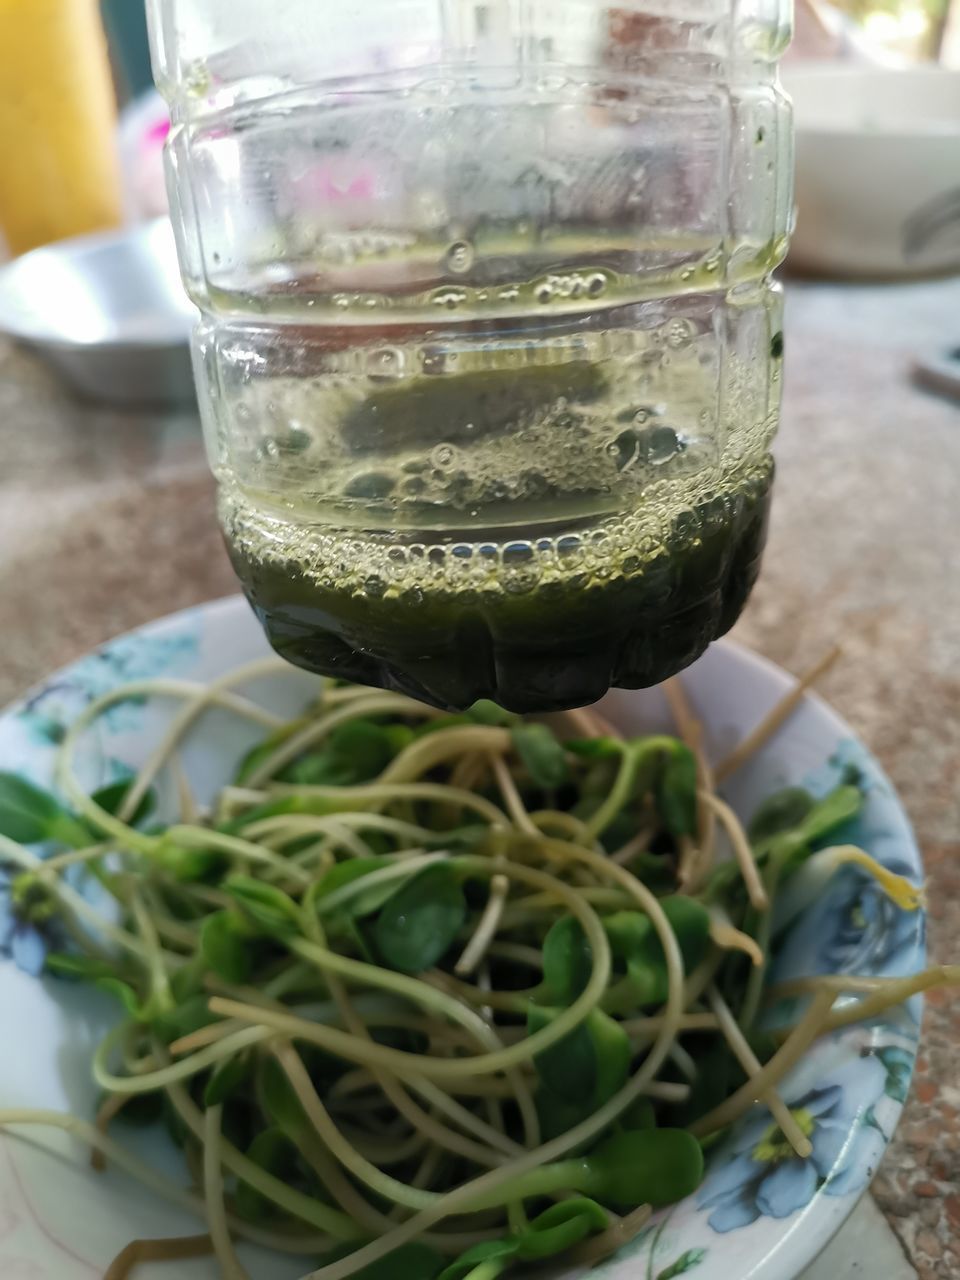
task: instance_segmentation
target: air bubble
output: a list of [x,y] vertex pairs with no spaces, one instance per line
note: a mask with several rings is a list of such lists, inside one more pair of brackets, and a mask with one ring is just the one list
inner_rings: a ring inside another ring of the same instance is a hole
[[596,298],[600,296],[605,292],[607,285],[606,277],[600,273],[594,273],[589,278],[587,284],[587,292],[591,298]]
[[446,263],[449,270],[454,273],[461,274],[468,272],[473,265],[475,258],[473,246],[469,241],[464,240],[457,242],[450,246],[446,258]]
[[377,599],[383,596],[387,588],[387,583],[380,577],[376,575],[370,575],[364,580],[363,587],[364,592],[367,596]]
[[647,172],[645,167],[641,165],[634,170],[631,181],[632,188],[627,197],[627,204],[632,206],[639,204],[644,200],[647,177]]
[[506,545],[503,550],[502,558],[504,565],[514,565],[530,561],[534,554],[532,546],[526,542],[515,542]]
[[396,478],[387,473],[375,472],[368,472],[355,477],[344,488],[344,497],[373,501],[384,500],[394,491],[396,484]]
[[521,594],[533,590],[539,582],[542,572],[542,567],[535,557],[532,546],[528,543],[511,543],[504,548],[500,578],[503,589],[510,594]]
[[670,347],[676,350],[686,347],[690,342],[694,332],[694,328],[690,321],[683,318],[675,318],[669,324],[667,330],[667,342]]
[[659,466],[664,464],[683,451],[685,446],[675,430],[667,426],[657,426],[648,432],[646,438],[645,461],[650,465]]
[[619,472],[624,472],[634,466],[640,457],[640,437],[637,431],[633,429],[628,429],[616,437],[606,448],[607,453],[613,460]]
[[424,372],[431,375],[442,374],[445,370],[450,357],[442,348],[427,347],[420,350],[419,359]]
[[431,451],[430,460],[434,467],[443,472],[451,469],[456,463],[458,456],[458,450],[452,445],[448,443],[441,443]]
[[553,290],[550,285],[545,284],[538,287],[535,294],[537,302],[543,305],[547,304],[553,299]]
[[447,290],[438,292],[433,295],[433,301],[436,305],[444,307],[448,310],[455,310],[467,300],[467,295],[461,291],[457,291]]
[[377,380],[393,380],[402,377],[405,359],[404,354],[399,348],[391,347],[384,347],[371,352],[368,358],[368,372],[370,377]]

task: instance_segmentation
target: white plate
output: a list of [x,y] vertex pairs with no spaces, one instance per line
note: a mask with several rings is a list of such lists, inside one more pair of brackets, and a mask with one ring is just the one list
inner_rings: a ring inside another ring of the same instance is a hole
[[[701,1192],[662,1216],[617,1258],[591,1274],[610,1280],[656,1280],[688,1274],[692,1280],[793,1280],[829,1241],[869,1183],[900,1114],[911,1075],[918,1033],[919,1003],[817,1044],[781,1091],[810,1127],[815,1156],[805,1164],[764,1139],[770,1115],[757,1106],[713,1157]],[[198,1225],[114,1171],[96,1174],[87,1165],[87,1152],[57,1131],[0,1136],[0,1277],[4,1280],[93,1280],[131,1238],[195,1233]],[[118,639],[56,675],[0,718],[0,766],[47,785],[61,731],[91,698],[128,680],[167,675],[209,681],[267,652],[267,645],[245,603],[238,596],[172,616]],[[28,975],[14,961],[35,958],[30,936],[3,931],[8,957],[0,960],[0,1014],[4,1033],[0,1066],[0,1106],[53,1108],[91,1117],[96,1103],[89,1062],[93,1047],[117,1015],[112,1000],[73,984]],[[811,695],[760,755],[727,788],[728,798],[746,817],[771,790],[798,782],[825,794],[849,765],[858,768],[868,792],[864,812],[843,836],[866,848],[885,865],[920,880],[922,867],[910,827],[887,779],[845,724],[819,699]],[[924,965],[924,916],[899,913],[856,871],[847,871],[795,925],[776,964],[777,977],[841,971],[884,975],[914,972]],[[718,757],[747,733],[791,685],[784,672],[730,643],[716,644],[683,678],[690,697],[707,726],[710,753]],[[171,703],[121,704],[102,718],[83,758],[84,781],[95,787],[141,765],[170,715]],[[199,798],[213,794],[258,733],[217,710],[201,720],[182,756]],[[647,731],[669,724],[662,693],[612,693],[605,710],[628,730]],[[298,674],[259,681],[249,691],[280,712],[294,714],[315,683]],[[311,1268],[294,1260],[243,1250],[254,1280],[293,1280]],[[215,1264],[204,1260],[142,1267],[136,1280],[198,1280],[215,1275]],[[156,1134],[140,1140],[173,1176],[182,1176],[176,1153]]]

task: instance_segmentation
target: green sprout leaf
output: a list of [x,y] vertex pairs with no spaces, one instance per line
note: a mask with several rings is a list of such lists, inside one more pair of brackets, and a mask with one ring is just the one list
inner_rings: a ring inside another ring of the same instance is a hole
[[517,725],[511,733],[513,745],[537,786],[546,790],[553,790],[563,785],[569,775],[564,749],[551,731],[544,724],[530,723]]
[[[472,1272],[481,1267],[487,1268],[482,1274],[492,1280],[501,1272],[508,1262],[518,1254],[520,1246],[519,1238],[508,1237],[501,1240],[483,1242],[469,1249],[441,1272],[436,1280],[468,1280]],[[391,1280],[385,1272],[382,1280]],[[498,1269],[496,1263],[502,1264]]]
[[[534,1060],[543,1086],[567,1103],[580,1104],[587,1098],[593,1111],[620,1090],[629,1073],[631,1052],[629,1040],[621,1025],[596,1008],[580,1025],[554,1045],[537,1055]],[[528,1013],[528,1034],[533,1034],[552,1023],[561,1011],[532,1006]]]
[[380,956],[389,967],[405,973],[419,973],[435,965],[453,943],[466,917],[467,907],[462,888],[452,868],[447,863],[438,863],[426,868],[396,891],[384,905],[374,927],[374,940]]
[[[107,785],[92,793],[91,800],[108,813],[115,816],[120,810],[134,782],[134,778],[125,778]],[[128,821],[130,825],[136,826],[143,822],[157,810],[157,793],[151,788],[144,793]]]
[[418,1242],[412,1242],[402,1246],[376,1262],[354,1274],[350,1280],[434,1280],[438,1277],[443,1266],[443,1259],[439,1254],[428,1246]]
[[206,994],[197,994],[183,1001],[173,1009],[162,1013],[153,1020],[153,1031],[163,1043],[168,1044],[220,1020],[218,1016],[210,1012],[208,1005],[210,997]]
[[548,932],[543,944],[543,975],[551,1003],[569,1005],[580,995],[587,985],[593,968],[592,952],[581,925],[573,916],[565,916],[557,920]]
[[466,713],[471,722],[493,727],[512,727],[518,724],[520,718],[514,713],[508,712],[490,700],[480,699]]
[[[372,857],[359,857],[334,865],[309,892],[308,902],[321,918],[331,917],[331,927],[345,927],[348,922],[362,919],[377,912],[399,889],[404,880],[395,878],[360,889],[344,901],[334,901],[333,895],[347,886],[365,878],[373,872],[389,867],[396,867],[396,861],[386,856],[379,855]],[[411,871],[410,879],[417,873]]]
[[78,835],[81,843],[90,843],[89,834],[84,826],[63,808],[53,795],[18,775],[10,772],[0,772],[0,834],[21,844],[32,844],[52,839],[73,845]]
[[356,719],[335,727],[321,751],[307,753],[280,772],[283,780],[293,784],[319,786],[347,786],[361,784],[377,777],[394,758],[395,748],[391,735],[385,727],[364,719]]
[[[289,1181],[296,1172],[298,1156],[296,1147],[280,1128],[272,1127],[259,1131],[246,1150],[247,1157],[260,1168],[276,1177]],[[260,1221],[276,1213],[277,1207],[248,1183],[239,1178],[236,1189],[235,1204],[238,1214],[248,1221]]]
[[[585,1024],[581,1024],[555,1044],[539,1053],[534,1060],[542,1086],[564,1102],[576,1104],[592,1096],[597,1081],[597,1065],[596,1054],[589,1031]],[[551,1025],[562,1010],[531,1006],[527,1018],[527,1035],[533,1035]]]
[[622,754],[622,743],[611,737],[598,737],[585,739],[569,739],[564,744],[565,750],[585,760],[590,761],[619,759]]
[[815,803],[813,796],[801,787],[790,787],[781,790],[766,798],[757,809],[749,825],[748,833],[752,842],[757,845],[797,827],[807,818]]
[[518,1256],[525,1260],[543,1259],[562,1253],[593,1234],[605,1230],[609,1223],[609,1213],[594,1201],[584,1198],[575,1198],[554,1204],[535,1218],[518,1240]]
[[242,758],[236,769],[234,779],[235,785],[243,785],[252,774],[287,740],[308,722],[301,718],[281,726],[249,750]]
[[226,834],[235,834],[250,824],[267,818],[292,814],[306,814],[320,816],[326,816],[350,808],[349,802],[334,798],[301,793],[291,795],[287,795],[252,806],[231,819],[218,824],[216,830]]
[[271,1056],[263,1060],[258,1075],[258,1092],[263,1109],[278,1128],[293,1139],[301,1132],[307,1123],[302,1106],[284,1070],[276,1059]]
[[204,1093],[204,1106],[209,1107],[221,1104],[238,1091],[246,1080],[249,1068],[246,1056],[240,1055],[222,1063],[215,1069],[206,1085]]
[[182,884],[187,884],[207,881],[221,874],[226,864],[226,858],[222,852],[206,849],[185,847],[170,839],[163,839],[152,855],[158,865],[168,876]]
[[239,921],[228,910],[211,913],[203,922],[200,932],[200,950],[206,965],[225,981],[233,983],[246,983],[252,970],[253,959],[249,939]]
[[[625,993],[629,1003],[642,1005],[660,1002],[666,999],[669,988],[665,954],[658,934],[649,917],[639,912],[626,911],[612,914],[602,920],[614,955],[626,962],[630,991]],[[671,895],[659,901],[678,943],[685,969],[688,974],[700,964],[706,954],[709,939],[710,917],[706,908],[697,901],[682,895]]]
[[651,1129],[656,1127],[656,1117],[653,1104],[649,1098],[641,1097],[628,1108],[621,1116],[619,1122],[622,1128],[629,1130]]
[[824,838],[836,828],[858,816],[863,807],[864,797],[860,790],[853,786],[843,784],[835,789],[815,805],[797,829],[797,837],[807,844],[812,844]]
[[47,971],[61,977],[72,978],[77,980],[95,982],[102,978],[115,976],[115,965],[105,961],[75,953],[49,952],[45,958],[45,967]]
[[224,887],[252,920],[269,936],[285,937],[299,928],[299,909],[293,900],[279,889],[251,877],[237,874],[231,876],[224,882]]
[[142,1001],[139,995],[132,985],[118,978],[111,976],[103,976],[95,979],[97,987],[114,996],[120,1001],[129,1017],[136,1021],[147,1023],[152,1021],[156,1016],[158,1011],[154,1003],[149,997]]
[[696,1191],[703,1177],[703,1154],[699,1143],[688,1131],[676,1129],[622,1131],[609,1137],[593,1152],[582,1159],[589,1173],[581,1190],[616,1209],[628,1210],[646,1202],[656,1207],[675,1203]]
[[674,748],[667,756],[659,776],[656,793],[657,808],[666,828],[670,834],[676,837],[693,835],[697,828],[697,791],[698,775],[696,758],[685,744],[677,742]]

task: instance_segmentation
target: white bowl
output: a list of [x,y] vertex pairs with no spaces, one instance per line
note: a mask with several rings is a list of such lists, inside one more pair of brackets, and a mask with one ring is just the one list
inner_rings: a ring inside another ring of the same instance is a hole
[[[836,1232],[870,1182],[901,1111],[917,1049],[920,1000],[864,1025],[846,1028],[815,1044],[779,1090],[809,1125],[814,1151],[807,1164],[760,1140],[770,1127],[770,1114],[756,1106],[713,1152],[706,1179],[698,1193],[662,1215],[616,1257],[590,1273],[564,1271],[563,1280],[649,1280],[689,1273],[689,1280],[795,1280]],[[0,1132],[0,1280],[92,1280],[132,1238],[196,1233],[197,1223],[113,1167],[101,1174],[90,1170],[87,1150],[57,1129]],[[47,786],[64,729],[94,697],[120,684],[153,675],[209,681],[268,653],[267,642],[246,603],[235,597],[169,617],[117,639],[55,675],[0,717],[0,766]],[[65,1110],[90,1118],[98,1100],[89,1065],[93,1047],[120,1013],[107,994],[57,977],[38,980],[24,971],[36,957],[26,927],[0,939],[13,958],[0,958],[0,994],[5,1052],[0,1052],[0,1105]],[[849,728],[818,697],[808,694],[794,715],[725,789],[729,801],[746,817],[775,789],[800,783],[822,797],[854,768],[866,796],[863,812],[843,833],[893,870],[922,880],[919,852],[892,786]],[[924,915],[897,913],[873,883],[849,868],[793,923],[775,963],[774,980],[827,973],[903,976],[924,966]],[[732,644],[715,644],[682,678],[706,729],[706,750],[717,760],[754,727],[793,683],[782,671]],[[92,789],[144,764],[175,712],[171,699],[119,704],[103,717],[79,754],[82,781]],[[199,800],[208,802],[261,732],[217,708],[204,717],[181,750],[182,765]],[[671,726],[664,694],[652,691],[611,693],[604,712],[630,733],[657,732]],[[283,716],[295,716],[316,692],[316,679],[293,670],[251,682],[247,692]],[[316,1264],[240,1246],[252,1280],[296,1280]],[[161,1132],[127,1130],[117,1135],[175,1178],[184,1176],[182,1160]],[[208,1259],[144,1268],[143,1280],[214,1280],[218,1268]],[[0,873],[0,921],[7,884]],[[161,786],[160,812],[173,793]]]
[[798,268],[828,275],[890,277],[920,275],[960,270],[960,73],[930,66],[899,70],[832,64],[790,66],[783,79],[794,101],[797,127],[797,225],[789,261]]

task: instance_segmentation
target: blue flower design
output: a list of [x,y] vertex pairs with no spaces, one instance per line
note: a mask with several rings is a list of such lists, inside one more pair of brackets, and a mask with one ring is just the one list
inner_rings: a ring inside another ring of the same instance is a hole
[[50,927],[55,925],[54,921],[45,924],[30,917],[17,900],[18,894],[17,883],[22,874],[17,870],[0,867],[0,954],[11,957],[20,969],[32,976],[39,976],[43,970],[50,943]]
[[[853,973],[869,975],[902,976],[915,971],[924,931],[924,915],[901,910],[887,896],[875,880],[852,868],[837,874],[819,903],[799,919],[779,946],[770,981],[775,983],[785,976]],[[871,842],[854,841],[872,852],[886,868],[912,879],[912,867],[896,855],[884,856],[883,841],[875,839]]]
[[712,1210],[708,1222],[716,1232],[725,1233],[753,1223],[761,1217],[785,1219],[806,1206],[820,1187],[830,1196],[841,1196],[863,1189],[872,1175],[880,1136],[871,1123],[872,1109],[885,1093],[888,1072],[876,1057],[863,1057],[837,1070],[829,1080],[787,1101],[797,1122],[812,1143],[813,1153],[808,1160],[799,1159],[765,1108],[744,1121],[725,1150],[723,1162],[709,1174],[698,1196],[698,1207]]
[[[36,739],[45,744],[58,744],[62,739],[66,728],[91,700],[124,683],[159,676],[190,662],[195,657],[199,643],[199,636],[192,631],[158,636],[135,634],[121,638],[76,663],[63,678],[47,684],[24,704],[18,716],[29,726]],[[135,727],[137,721],[130,711],[136,700],[112,706],[103,718],[114,730]]]
[[[847,972],[873,976],[902,976],[915,972],[922,964],[925,935],[925,914],[901,911],[872,878],[853,868],[838,872],[817,904],[805,912],[778,941],[769,979],[771,983],[794,977]],[[815,795],[823,796],[845,776],[855,774],[869,801],[860,816],[832,834],[826,844],[852,844],[869,851],[883,866],[916,882],[918,868],[905,857],[905,842],[909,845],[909,836],[891,788],[861,745],[853,741],[841,743],[828,764],[804,782]]]

